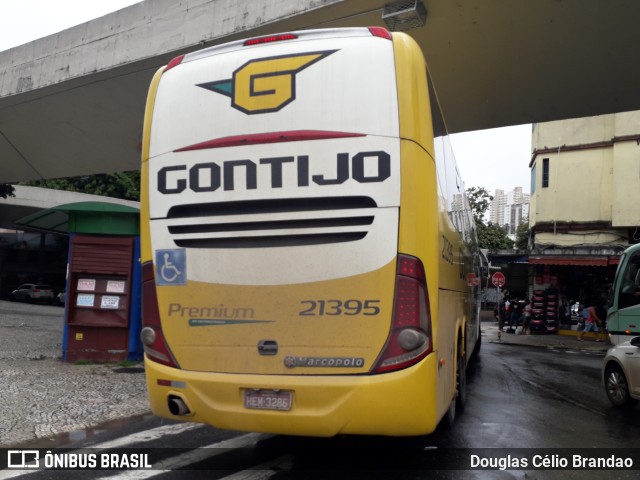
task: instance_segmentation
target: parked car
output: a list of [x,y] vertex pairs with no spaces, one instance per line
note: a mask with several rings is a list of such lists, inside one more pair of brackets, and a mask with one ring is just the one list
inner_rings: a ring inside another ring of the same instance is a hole
[[633,339],[622,343],[609,349],[603,363],[602,372],[602,380],[607,396],[613,405],[622,408],[636,406],[640,400],[640,337],[634,337]]
[[29,284],[31,283],[21,285],[11,292],[10,298],[14,301],[43,302],[52,303],[54,299],[54,291],[49,285],[39,284]]

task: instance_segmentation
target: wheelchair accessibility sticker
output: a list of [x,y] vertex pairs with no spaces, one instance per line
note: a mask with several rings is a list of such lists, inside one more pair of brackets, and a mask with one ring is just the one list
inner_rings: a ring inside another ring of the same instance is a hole
[[169,249],[165,250],[156,250],[156,284],[168,286],[182,285],[186,285],[187,278],[186,271],[186,251],[183,249]]

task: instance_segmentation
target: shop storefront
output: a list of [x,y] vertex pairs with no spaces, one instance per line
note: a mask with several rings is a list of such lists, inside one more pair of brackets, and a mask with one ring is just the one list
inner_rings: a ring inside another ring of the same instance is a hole
[[[556,317],[561,328],[569,328],[577,322],[576,313],[587,303],[603,306],[614,278],[616,269],[619,262],[619,255],[601,255],[597,256],[575,255],[530,255],[529,264],[532,271],[532,283],[531,288],[532,296],[538,298],[542,296],[547,297],[550,291],[552,295],[558,295],[556,300],[550,307],[546,302],[543,307],[543,312],[546,317]],[[574,310],[574,314],[572,319],[571,306],[579,304]]]

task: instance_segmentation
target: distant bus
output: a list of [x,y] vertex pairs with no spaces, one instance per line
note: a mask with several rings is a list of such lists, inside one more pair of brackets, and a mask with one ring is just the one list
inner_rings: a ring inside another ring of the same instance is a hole
[[640,336],[640,243],[626,249],[620,260],[613,285],[609,294],[607,318],[607,328],[611,342],[615,345],[631,339],[636,336]]
[[414,435],[432,432],[441,420],[451,423],[466,400],[466,367],[471,354],[480,348],[479,301],[480,263],[471,213],[419,46],[408,36],[374,27],[302,31],[235,42],[180,56],[158,71],[150,87],[145,118],[142,165],[143,331],[147,382],[152,410],[158,416],[210,424],[223,429],[317,436],[344,434]]

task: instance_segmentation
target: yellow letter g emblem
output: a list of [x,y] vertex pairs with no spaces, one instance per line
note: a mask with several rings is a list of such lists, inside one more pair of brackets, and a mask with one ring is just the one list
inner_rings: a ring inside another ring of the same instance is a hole
[[205,83],[198,86],[230,97],[232,107],[249,114],[276,112],[296,99],[296,74],[337,50],[317,52],[271,57],[249,61],[235,71],[232,79]]

